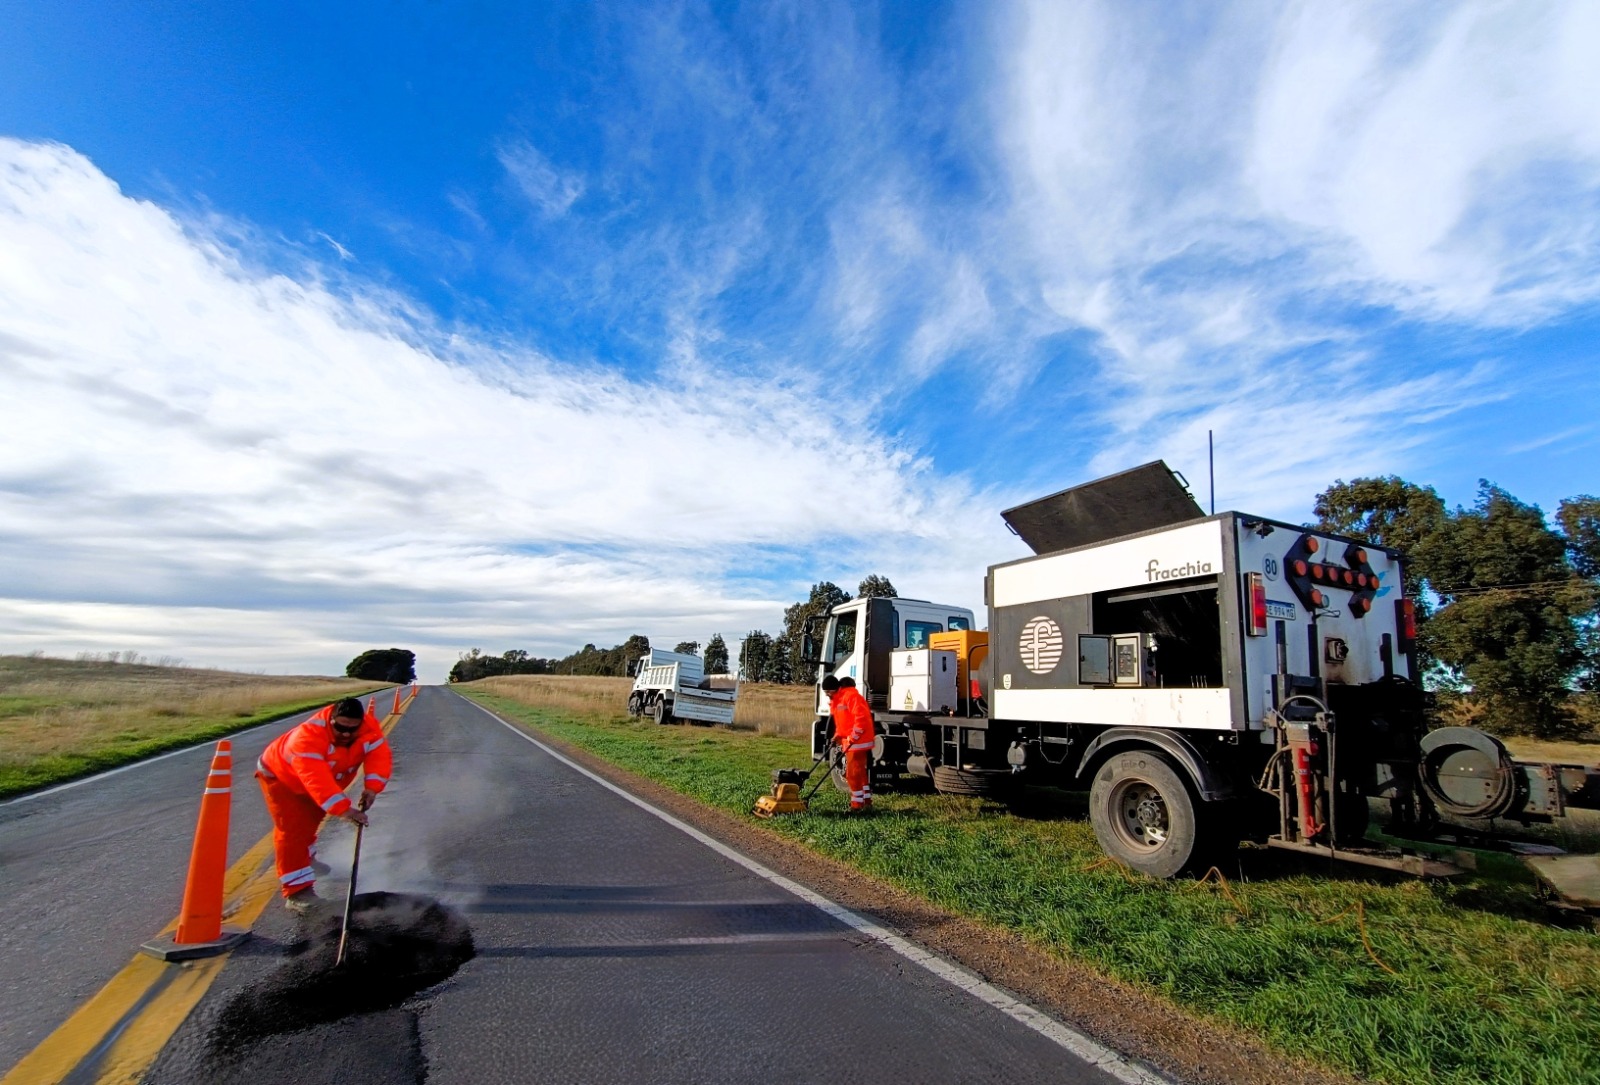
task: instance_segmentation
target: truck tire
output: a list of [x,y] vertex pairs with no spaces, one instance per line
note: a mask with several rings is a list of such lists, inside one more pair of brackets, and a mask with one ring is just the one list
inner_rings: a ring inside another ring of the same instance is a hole
[[640,694],[636,692],[630,694],[627,706],[628,715],[633,718],[637,718],[643,715],[643,708]]
[[1141,872],[1157,878],[1170,878],[1186,871],[1198,871],[1210,865],[1211,851],[1207,834],[1203,832],[1199,816],[1201,808],[1170,759],[1151,749],[1134,749],[1114,752],[1095,772],[1090,794],[1090,819],[1101,848],[1109,856]]
[[667,699],[663,696],[656,698],[651,706],[651,716],[658,725],[663,725],[675,722]]
[[1018,790],[1019,778],[1008,769],[991,769],[961,768],[940,765],[932,768],[933,787],[939,794],[1008,799]]

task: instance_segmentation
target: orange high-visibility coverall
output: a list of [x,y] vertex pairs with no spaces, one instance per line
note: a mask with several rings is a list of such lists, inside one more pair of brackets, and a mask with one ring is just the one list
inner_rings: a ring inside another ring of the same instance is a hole
[[273,741],[257,762],[257,774],[274,826],[274,842],[280,885],[285,896],[311,888],[316,878],[312,865],[312,846],[325,815],[342,815],[353,805],[343,792],[359,766],[365,766],[364,788],[375,793],[383,791],[392,770],[392,753],[374,714],[369,711],[351,746],[337,746],[333,741],[330,722],[334,706],[330,705]]
[[830,708],[834,726],[834,740],[844,754],[845,779],[851,793],[851,809],[861,809],[870,806],[872,800],[870,785],[870,761],[874,745],[875,729],[871,711],[863,695],[856,688],[838,689],[830,698]]

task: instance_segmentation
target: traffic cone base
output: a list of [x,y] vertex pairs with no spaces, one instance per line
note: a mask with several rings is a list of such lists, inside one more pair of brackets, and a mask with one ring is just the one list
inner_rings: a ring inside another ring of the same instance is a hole
[[230,926],[223,926],[218,939],[208,942],[183,944],[176,941],[176,931],[169,932],[141,945],[140,950],[148,955],[167,962],[175,962],[212,956],[226,952],[246,939],[252,933],[246,929]]

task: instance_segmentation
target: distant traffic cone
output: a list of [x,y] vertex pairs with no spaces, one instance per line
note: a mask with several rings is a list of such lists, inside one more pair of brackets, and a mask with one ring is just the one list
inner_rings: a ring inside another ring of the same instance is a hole
[[377,724],[379,720],[375,712],[376,695],[374,695],[367,701],[365,716],[365,721]]
[[223,739],[217,746],[203,792],[179,920],[174,932],[142,947],[146,952],[165,960],[178,960],[220,953],[240,941],[248,932],[237,930],[224,931],[222,923],[223,899],[231,806],[232,763],[231,742]]
[[401,695],[401,688],[397,686],[394,692],[394,700],[392,709],[392,713],[398,713],[400,709]]

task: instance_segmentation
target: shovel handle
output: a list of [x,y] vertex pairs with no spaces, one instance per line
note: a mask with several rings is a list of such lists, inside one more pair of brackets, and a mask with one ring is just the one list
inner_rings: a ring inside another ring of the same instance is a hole
[[364,825],[357,825],[350,881],[344,908],[340,938],[333,967],[339,967],[344,959],[349,927],[349,921],[356,889],[361,845]]

